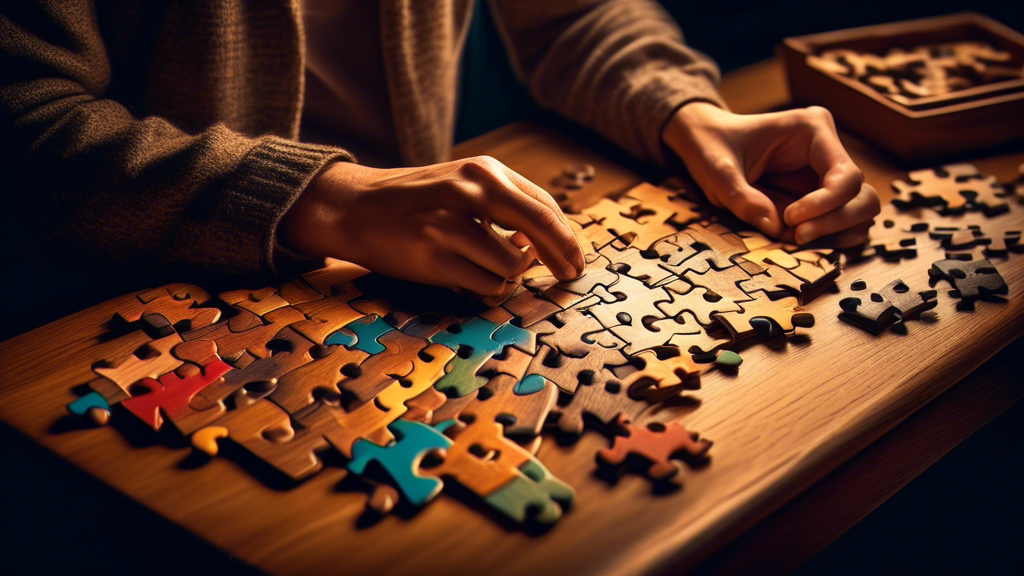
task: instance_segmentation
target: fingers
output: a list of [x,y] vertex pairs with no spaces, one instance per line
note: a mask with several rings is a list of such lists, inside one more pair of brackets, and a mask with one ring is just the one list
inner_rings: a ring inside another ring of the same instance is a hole
[[501,296],[506,290],[506,280],[489,272],[454,253],[448,253],[439,257],[436,264],[439,272],[443,274],[437,283],[445,285],[453,289],[464,289],[483,296],[492,297]]
[[695,172],[694,177],[704,190],[710,201],[717,206],[724,206],[739,218],[770,236],[776,237],[783,231],[783,224],[773,202],[764,194],[749,184],[736,161],[726,154],[721,154],[715,159],[706,159],[706,169]]
[[513,243],[500,237],[488,226],[479,224],[473,221],[453,215],[448,223],[448,247],[454,252],[468,261],[501,278],[510,278],[516,276],[523,267],[523,261],[526,257]]
[[585,265],[583,253],[563,214],[551,198],[520,176],[516,178],[517,185],[504,167],[494,159],[474,158],[465,162],[464,175],[483,186],[484,196],[475,208],[479,215],[489,218],[502,227],[523,232],[530,240],[542,260],[552,271],[555,276],[561,279],[571,279],[579,276]]
[[852,200],[825,214],[801,223],[795,228],[795,239],[797,243],[804,244],[820,237],[867,223],[880,212],[880,201],[877,193],[871,185],[863,184],[858,193]]
[[817,106],[804,111],[809,129],[813,131],[809,140],[807,162],[821,178],[821,187],[809,193],[789,207],[784,214],[786,223],[793,226],[828,213],[851,201],[860,193],[863,176],[846,151],[839,139],[830,112]]

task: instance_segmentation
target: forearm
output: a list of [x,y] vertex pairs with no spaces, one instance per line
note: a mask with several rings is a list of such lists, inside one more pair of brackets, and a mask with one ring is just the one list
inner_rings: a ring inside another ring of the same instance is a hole
[[298,144],[278,137],[250,137],[217,125],[190,135],[158,116],[135,118],[123,104],[105,97],[109,91],[111,72],[88,2],[17,7],[0,13],[0,76],[0,137],[5,153],[3,161],[15,178],[7,186],[14,205],[5,217],[28,241],[43,242],[77,257],[132,268],[185,267],[248,275],[272,272],[288,253],[276,248],[276,224],[319,169],[332,159],[351,159],[343,150]]
[[685,45],[678,29],[667,14],[655,3],[644,0],[617,0],[605,2],[535,2],[526,7],[520,2],[510,3],[494,0],[492,4],[509,51],[517,65],[517,72],[528,83],[535,98],[543,106],[552,108],[571,119],[596,130],[638,157],[661,163],[665,162],[660,134],[674,111],[687,102],[704,101],[724,106],[715,88],[718,77],[717,68],[710,60]]

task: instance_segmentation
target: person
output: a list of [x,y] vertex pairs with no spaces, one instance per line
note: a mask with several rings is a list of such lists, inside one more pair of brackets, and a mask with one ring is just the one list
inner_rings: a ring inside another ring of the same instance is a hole
[[[132,270],[202,270],[249,276],[287,273],[335,256],[392,277],[494,295],[536,255],[561,279],[575,278],[584,268],[584,255],[561,210],[544,190],[491,157],[450,160],[459,57],[473,5],[472,1],[397,0],[129,1],[39,0],[6,3],[0,11],[2,158],[9,200],[4,228],[16,229],[19,243],[52,247],[78,262],[97,262]],[[673,20],[651,0],[493,0],[490,6],[515,71],[540,105],[594,130],[641,159],[664,164],[677,155],[710,200],[766,234],[803,243],[828,235],[838,244],[862,242],[880,201],[839,141],[831,115],[820,107],[741,116],[730,112],[716,91],[717,69],[709,59],[686,46]],[[766,178],[796,191],[798,198],[782,209],[756,185]],[[516,232],[510,239],[494,234],[491,222]],[[330,144],[297,138],[318,130]]]

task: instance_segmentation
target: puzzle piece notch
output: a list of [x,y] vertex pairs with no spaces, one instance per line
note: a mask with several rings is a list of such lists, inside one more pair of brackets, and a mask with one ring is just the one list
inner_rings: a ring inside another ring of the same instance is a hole
[[896,306],[882,295],[876,292],[866,293],[867,285],[863,280],[856,280],[851,285],[851,289],[856,292],[865,292],[864,297],[848,297],[841,300],[840,305],[842,311],[839,315],[840,319],[866,330],[874,334],[879,334],[884,330],[902,319],[900,311]]
[[477,375],[483,364],[493,355],[500,352],[507,346],[513,346],[527,353],[533,353],[536,349],[536,337],[533,332],[517,327],[507,322],[501,325],[479,317],[475,317],[458,325],[454,325],[430,338],[430,342],[441,344],[453,350],[459,356],[452,360],[444,375],[434,384],[437,390],[456,397],[465,396],[478,389],[486,383],[486,379]]

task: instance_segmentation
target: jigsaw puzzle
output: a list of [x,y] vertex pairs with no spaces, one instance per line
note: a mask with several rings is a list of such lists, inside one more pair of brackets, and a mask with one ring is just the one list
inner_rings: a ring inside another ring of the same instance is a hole
[[[121,357],[97,358],[89,391],[66,406],[70,413],[99,423],[134,418],[150,429],[188,437],[195,450],[214,457],[225,443],[250,454],[290,481],[303,481],[326,465],[341,465],[366,479],[368,509],[384,515],[398,505],[424,507],[448,487],[513,525],[557,522],[575,497],[573,489],[553,476],[535,455],[541,436],[554,431],[567,441],[589,430],[607,436],[611,445],[595,455],[602,468],[618,473],[631,461],[657,483],[677,483],[683,463],[706,463],[711,445],[684,427],[680,420],[700,405],[701,376],[713,370],[736,374],[743,360],[734,348],[814,326],[814,317],[802,307],[834,286],[842,265],[835,251],[803,249],[717,219],[691,186],[675,180],[666,186],[642,185],[568,215],[586,253],[586,269],[577,280],[558,281],[536,262],[504,299],[483,301],[460,297],[455,306],[440,306],[425,287],[394,286],[398,282],[334,267],[314,271],[279,286],[223,292],[216,299],[194,286],[170,285],[129,297],[115,316],[121,328],[145,330],[151,341]],[[906,224],[908,216],[893,211],[879,229],[893,238],[874,242],[877,255],[904,258],[930,240],[948,249],[979,246],[994,254],[1007,254],[1020,248],[1020,233],[985,234],[976,226],[935,222]],[[1003,199],[975,169],[958,165],[913,174],[901,193],[907,202],[954,211],[977,207],[988,214]],[[841,302],[843,319],[875,332],[936,306],[936,292],[911,290],[911,284],[897,280],[871,293],[863,281]],[[948,280],[966,300],[1006,293],[1005,284],[989,261],[944,260],[933,264],[932,278]],[[593,166],[568,166],[562,175],[569,189],[593,179]],[[423,301],[398,296],[424,293]]]

